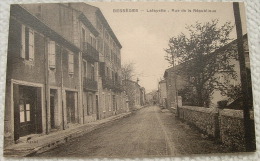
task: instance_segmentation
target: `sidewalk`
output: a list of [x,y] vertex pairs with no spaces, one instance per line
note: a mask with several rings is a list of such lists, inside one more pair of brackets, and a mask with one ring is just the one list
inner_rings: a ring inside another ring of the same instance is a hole
[[100,128],[105,125],[116,120],[129,116],[132,113],[130,112],[126,113],[120,114],[114,116],[93,122],[81,125],[76,126],[65,130],[59,131],[46,135],[35,137],[26,142],[22,143],[15,144],[4,148],[4,156],[7,157],[20,157],[29,156],[36,153],[41,153],[56,147],[61,144],[68,142],[70,139],[75,138],[82,135],[92,131],[96,129]]

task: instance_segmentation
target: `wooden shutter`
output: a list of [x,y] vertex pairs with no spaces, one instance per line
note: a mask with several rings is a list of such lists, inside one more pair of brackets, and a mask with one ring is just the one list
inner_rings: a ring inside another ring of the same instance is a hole
[[25,26],[23,25],[21,25],[21,50],[20,54],[21,58],[25,58],[25,43],[26,45],[25,40]]
[[49,41],[48,43],[48,47],[49,61],[49,67],[51,68],[55,68],[56,63],[56,59],[55,50],[56,52],[55,47],[55,41]]
[[69,52],[68,57],[69,62],[68,60],[69,64],[68,65],[69,67],[69,74],[74,74],[74,57],[73,53]]
[[33,61],[34,59],[34,31],[31,29],[29,29],[29,60]]

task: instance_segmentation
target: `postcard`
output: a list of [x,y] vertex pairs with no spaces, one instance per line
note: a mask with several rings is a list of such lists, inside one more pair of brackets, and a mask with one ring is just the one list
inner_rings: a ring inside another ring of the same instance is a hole
[[245,7],[243,3],[233,2],[213,2],[209,3],[199,2],[97,2],[87,3],[55,3],[11,4],[10,9],[10,18],[8,42],[4,126],[4,157],[64,157],[109,158],[166,157],[185,156],[193,154],[232,153],[237,152],[252,152],[256,150],[254,114],[248,39],[246,26]]

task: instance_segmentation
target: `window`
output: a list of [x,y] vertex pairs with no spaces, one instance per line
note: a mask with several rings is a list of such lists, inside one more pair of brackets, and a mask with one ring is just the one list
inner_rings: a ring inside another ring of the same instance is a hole
[[106,100],[104,92],[102,93],[103,103],[103,112],[106,112]]
[[106,76],[109,77],[109,69],[110,68],[106,67]]
[[109,54],[110,56],[109,48],[107,43],[105,43],[104,50],[105,55],[107,59],[110,59],[110,57]]
[[31,116],[30,104],[26,104],[24,101],[20,101],[19,107],[20,111],[20,123],[27,122],[31,121],[30,115]]
[[97,46],[99,53],[100,51],[102,55],[103,53],[103,42],[101,38],[99,37],[98,36],[97,42]]
[[102,26],[101,22],[97,19],[97,26],[98,30],[102,33]]
[[85,29],[83,27],[82,30],[82,36],[81,34],[82,38],[82,42],[84,43],[86,39]]
[[55,42],[53,41],[48,41],[48,49],[49,63],[49,68],[51,69],[55,69],[56,63],[55,47]]
[[93,47],[96,49],[96,40],[94,36],[90,35],[90,43],[92,46]]
[[21,46],[22,48],[21,53],[21,57],[27,60],[32,61],[34,60],[34,31],[31,29],[23,25],[22,24],[21,39],[22,44]]
[[83,61],[83,69],[84,67],[83,72],[83,77],[87,78],[87,62],[85,61]]
[[104,31],[105,35],[105,38],[108,42],[109,40],[109,35],[107,31],[105,29]]
[[94,70],[94,66],[95,65],[91,64],[91,80],[93,80],[94,82],[95,78],[95,75],[94,72],[95,74]]
[[72,52],[69,52],[68,55],[68,70],[69,74],[74,74],[74,56]]
[[95,67],[93,63],[87,62],[87,78],[93,81],[95,80]]
[[109,101],[108,99],[109,103],[108,101],[109,107],[109,111],[113,110],[112,109],[112,104],[111,100],[112,96],[111,93],[108,97]]

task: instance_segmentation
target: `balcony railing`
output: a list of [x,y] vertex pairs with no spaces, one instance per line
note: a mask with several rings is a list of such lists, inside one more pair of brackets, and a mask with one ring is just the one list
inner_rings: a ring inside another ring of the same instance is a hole
[[113,80],[111,78],[103,76],[102,78],[102,82],[103,88],[105,88],[112,89],[113,87]]
[[89,91],[97,91],[98,89],[97,81],[84,77],[83,82],[83,86],[84,90]]
[[83,58],[84,58],[90,61],[98,62],[99,60],[99,52],[90,44],[86,42],[83,42]]
[[102,82],[103,88],[112,89],[114,91],[120,92],[124,90],[123,89],[122,86],[120,82],[114,81],[110,78],[108,77],[104,77],[103,75],[102,80]]

